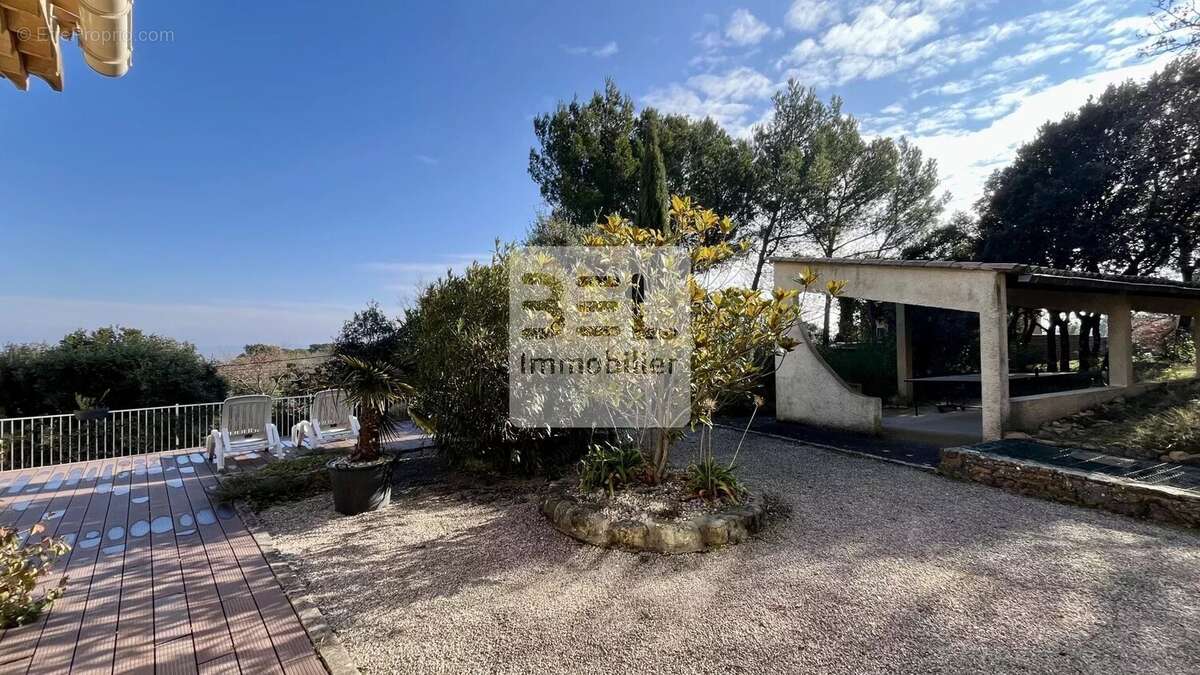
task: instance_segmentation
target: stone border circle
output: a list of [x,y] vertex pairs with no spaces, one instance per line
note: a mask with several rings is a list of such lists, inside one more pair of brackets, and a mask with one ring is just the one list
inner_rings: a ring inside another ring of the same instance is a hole
[[728,506],[720,512],[696,517],[689,520],[665,522],[649,518],[643,521],[630,519],[612,520],[601,514],[599,508],[560,491],[556,491],[541,499],[541,511],[557,530],[580,541],[604,548],[615,548],[632,551],[646,551],[670,554],[701,552],[744,542],[763,527],[765,519],[763,501],[754,497],[747,498],[742,504]]

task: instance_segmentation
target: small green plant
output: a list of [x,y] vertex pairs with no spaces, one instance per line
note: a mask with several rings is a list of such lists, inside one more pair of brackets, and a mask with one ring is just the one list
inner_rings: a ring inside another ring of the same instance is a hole
[[[50,573],[52,564],[71,549],[62,539],[44,539],[32,544],[26,544],[15,529],[0,528],[0,628],[10,628],[25,625],[32,622],[62,596],[67,580],[65,574],[56,586],[48,589],[38,598],[32,597],[40,578]],[[38,524],[30,530],[29,537],[33,537],[45,531],[44,525]]]
[[216,496],[218,500],[224,503],[243,501],[251,508],[257,511],[275,504],[302,499],[331,490],[330,479],[326,464],[337,453],[320,453],[300,457],[273,461],[256,470],[233,474],[223,478]]
[[646,464],[640,449],[630,446],[618,446],[607,444],[593,444],[580,463],[581,489],[588,491],[605,486],[612,497],[617,486],[629,484],[639,473],[644,471]]
[[709,457],[688,467],[687,474],[688,488],[690,492],[704,499],[711,501],[728,500],[735,504],[740,503],[742,497],[745,493],[745,489],[736,475],[736,466],[730,465],[724,465]]
[[1183,452],[1190,454],[1200,453],[1200,400],[1186,403],[1146,417],[1134,426],[1130,438],[1136,446],[1153,450],[1160,453]]
[[110,392],[110,390],[106,390],[98,397],[91,397],[85,396],[79,393],[75,393],[75,401],[77,406],[77,410],[83,411],[95,409],[102,407],[105,400]]

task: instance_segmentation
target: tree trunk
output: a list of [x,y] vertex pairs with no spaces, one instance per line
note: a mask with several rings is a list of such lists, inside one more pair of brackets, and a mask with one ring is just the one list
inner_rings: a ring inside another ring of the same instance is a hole
[[1060,353],[1059,372],[1070,372],[1071,340],[1069,332],[1069,313],[1067,316],[1061,320],[1060,331],[1059,347]]
[[775,229],[776,217],[774,214],[769,219],[767,228],[761,232],[760,244],[756,264],[755,270],[751,286],[751,290],[758,290],[761,279],[763,269],[766,263],[767,251],[769,247],[771,237]]
[[839,310],[838,335],[839,341],[846,342],[859,340],[861,331],[856,327],[855,316],[858,302],[854,298],[844,297],[838,297]]
[[1080,372],[1091,370],[1093,363],[1092,359],[1099,351],[1099,344],[1093,340],[1093,335],[1098,335],[1100,319],[1100,313],[1089,313],[1077,312],[1081,326],[1079,338],[1079,350]]
[[823,327],[822,340],[823,346],[828,346],[830,343],[830,326],[831,316],[832,296],[826,294],[824,300]]
[[1055,319],[1055,314],[1051,312],[1046,333],[1047,360],[1047,372],[1058,372],[1057,357],[1057,338],[1056,336],[1058,325]]

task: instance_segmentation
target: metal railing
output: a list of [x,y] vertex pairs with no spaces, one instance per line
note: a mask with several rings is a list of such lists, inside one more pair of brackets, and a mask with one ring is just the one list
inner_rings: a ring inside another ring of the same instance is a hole
[[[165,451],[202,448],[209,433],[218,427],[222,402],[115,410],[98,419],[82,420],[73,414],[64,414],[0,419],[0,470],[20,469]],[[312,395],[275,398],[272,419],[284,439],[288,438],[292,426],[306,418]]]

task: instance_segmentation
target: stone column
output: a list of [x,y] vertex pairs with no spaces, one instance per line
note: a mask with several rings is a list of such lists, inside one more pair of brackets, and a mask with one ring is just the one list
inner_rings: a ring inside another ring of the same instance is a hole
[[905,381],[913,376],[912,330],[906,316],[906,305],[899,303],[895,303],[895,328],[898,396],[903,402],[911,402],[913,395],[913,383]]
[[1114,300],[1108,319],[1109,385],[1122,387],[1134,384],[1132,329],[1132,310],[1128,298],[1121,296]]
[[1007,320],[1006,280],[1004,274],[996,274],[991,296],[991,306],[982,308],[979,313],[980,327],[980,365],[982,400],[982,438],[986,441],[1002,439],[1007,426],[1009,414]]

